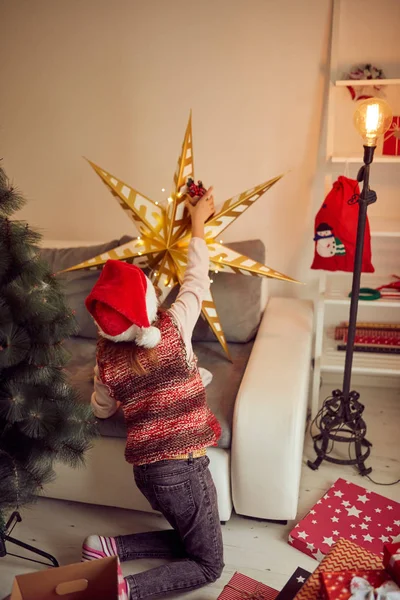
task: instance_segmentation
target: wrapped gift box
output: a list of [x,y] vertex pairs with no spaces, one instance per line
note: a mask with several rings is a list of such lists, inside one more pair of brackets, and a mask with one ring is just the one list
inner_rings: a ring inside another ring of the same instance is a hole
[[383,147],[383,155],[392,155],[396,156],[400,155],[400,116],[393,116],[392,122],[390,127],[388,131],[384,134]]
[[308,555],[320,560],[327,554],[332,546],[342,537],[382,557],[384,543],[390,543],[400,532],[400,504],[343,479],[338,479],[330,489],[295,527],[289,534],[289,544],[300,550]]
[[282,589],[277,596],[275,600],[292,600],[296,595],[310,576],[311,573],[299,567],[296,570]]
[[220,600],[241,600],[244,598],[247,600],[274,600],[278,594],[278,591],[249,577],[239,573],[235,573],[218,598]]
[[378,570],[360,570],[333,572],[323,572],[321,575],[321,596],[327,600],[348,600],[351,596],[356,595],[360,596],[359,600],[363,600],[375,590],[381,588],[380,592],[385,589],[384,584],[391,581],[391,585],[395,585],[388,573],[383,569]]
[[366,570],[383,569],[382,559],[376,555],[345,539],[340,539],[332,548],[328,555],[324,557],[320,564],[311,576],[310,576],[296,596],[294,600],[316,600],[320,598],[321,586],[320,578],[322,573],[352,570]]
[[384,566],[392,576],[395,581],[400,585],[400,542],[389,544],[385,544],[384,549]]

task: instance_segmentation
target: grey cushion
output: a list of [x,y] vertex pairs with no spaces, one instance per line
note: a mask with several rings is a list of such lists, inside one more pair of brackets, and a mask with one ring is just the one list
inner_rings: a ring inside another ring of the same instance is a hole
[[[92,318],[86,309],[84,302],[100,275],[100,271],[79,271],[57,275],[64,285],[64,290],[68,304],[72,310],[74,310],[79,329],[78,334],[81,337],[97,339],[97,330]],[[53,272],[58,273],[58,272],[87,260],[114,248],[131,240],[131,237],[126,236],[118,240],[118,239],[99,245],[73,248],[57,249],[53,249],[45,248],[41,250],[41,257],[48,262]]]
[[[254,339],[260,323],[262,311],[261,303],[262,283],[262,278],[237,274],[219,273],[212,276],[213,282],[211,289],[221,322],[224,333],[228,342],[239,343],[245,343]],[[265,245],[259,240],[245,241],[225,245],[237,252],[245,255],[261,263],[265,263]],[[208,324],[202,316],[196,326],[193,336],[193,342],[209,341],[214,343],[215,337]],[[168,307],[177,297],[178,287],[168,297],[167,301]]]
[[[207,399],[209,405],[221,424],[222,434],[218,446],[222,448],[230,448],[234,405],[241,381],[252,349],[253,343],[230,345],[233,365],[225,359],[218,343],[214,342],[202,342],[194,345],[194,349],[199,358],[199,365],[211,371],[213,375],[213,381],[207,388]],[[93,369],[95,364],[96,342],[88,339],[72,338],[65,343],[72,356],[67,369],[70,375],[71,382],[76,388],[85,402],[89,402],[93,391]],[[126,438],[126,431],[122,411],[118,411],[112,418],[98,421],[101,436]]]

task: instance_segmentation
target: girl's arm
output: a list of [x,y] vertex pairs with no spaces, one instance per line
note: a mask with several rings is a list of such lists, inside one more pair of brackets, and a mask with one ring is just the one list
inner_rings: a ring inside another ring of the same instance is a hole
[[91,398],[91,406],[96,417],[100,419],[105,419],[111,417],[118,410],[120,403],[110,396],[107,386],[101,382],[98,367],[96,364],[94,371],[94,391]]
[[192,219],[192,239],[189,246],[188,255],[188,262],[182,285],[176,300],[170,310],[178,326],[186,346],[189,359],[193,356],[191,340],[193,331],[200,314],[203,300],[210,286],[209,275],[209,254],[207,246],[204,240],[204,226],[206,221],[214,212],[214,200],[212,194],[212,188],[203,196],[194,207],[188,201],[186,204]]

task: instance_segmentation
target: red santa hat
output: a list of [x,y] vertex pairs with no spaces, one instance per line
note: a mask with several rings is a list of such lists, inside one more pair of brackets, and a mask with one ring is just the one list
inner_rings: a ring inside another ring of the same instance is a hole
[[105,265],[99,278],[86,300],[86,307],[98,326],[100,335],[115,342],[135,341],[137,345],[147,348],[153,348],[158,344],[161,338],[160,330],[151,325],[157,316],[158,302],[154,286],[141,269],[133,265],[117,260],[108,260]]

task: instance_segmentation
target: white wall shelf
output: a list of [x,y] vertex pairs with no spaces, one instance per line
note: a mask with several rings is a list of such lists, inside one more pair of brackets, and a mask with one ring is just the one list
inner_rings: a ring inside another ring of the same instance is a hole
[[[400,114],[400,78],[365,80],[339,79],[342,73],[361,62],[366,46],[370,52],[370,45],[365,45],[363,36],[357,36],[348,45],[348,33],[359,29],[356,5],[368,4],[370,13],[378,14],[374,0],[355,0],[351,3],[341,0],[333,0],[333,17],[331,43],[330,81],[326,125],[325,152],[325,194],[331,189],[338,168],[333,163],[340,164],[342,170],[346,164],[362,165],[362,141],[353,128],[353,115],[355,103],[351,102],[346,86],[358,87],[369,86],[371,93],[374,85],[385,89],[385,96],[390,103],[395,114]],[[352,273],[320,271],[319,286],[315,301],[315,337],[314,370],[312,397],[312,415],[316,415],[319,407],[321,379],[327,372],[344,375],[345,352],[337,350],[338,342],[333,339],[332,327],[349,318],[350,301],[348,294],[351,288]],[[372,188],[378,192],[379,206],[373,207],[382,214],[397,215],[393,218],[369,216],[376,273],[362,275],[361,286],[375,288],[393,281],[392,273],[400,274],[400,203],[393,202],[400,191],[398,187],[398,172],[389,165],[400,165],[400,156],[381,155],[383,144],[379,143],[373,162],[377,179],[384,179],[383,191],[377,186]],[[358,352],[354,356],[353,372],[361,375],[400,376],[400,355],[391,354]],[[358,318],[368,322],[400,322],[400,298],[382,298],[375,301],[360,300]],[[384,38],[386,31],[382,24],[391,12],[390,0],[381,0],[385,8],[379,8],[382,20],[378,36],[374,41],[371,58],[375,64],[383,64],[395,74],[400,73],[400,60],[394,53],[390,59],[383,59]],[[391,40],[396,39],[397,33],[393,31]],[[391,209],[386,201],[390,197]]]
[[396,85],[400,85],[400,79],[377,79],[357,80],[350,79],[346,80],[338,80],[334,82],[335,86],[343,87],[352,86],[354,87],[359,86],[379,86]]
[[[386,298],[381,298],[376,300],[359,300],[359,307],[389,308],[400,308],[400,299]],[[324,304],[333,305],[350,305],[350,298],[345,294],[338,290],[326,293],[323,297]]]
[[[361,165],[363,161],[361,156],[356,156],[352,155],[346,156],[334,156],[329,157],[332,163],[358,163]],[[395,163],[400,164],[400,156],[388,156],[379,155],[374,157],[373,163]]]
[[[400,376],[400,355],[393,354],[373,353],[366,353],[358,352],[354,354],[353,367],[353,373],[363,375],[375,375]],[[323,371],[333,373],[342,373],[344,368],[345,352],[336,350],[338,342],[333,339],[326,337],[324,341],[324,345],[321,362],[321,367]]]

